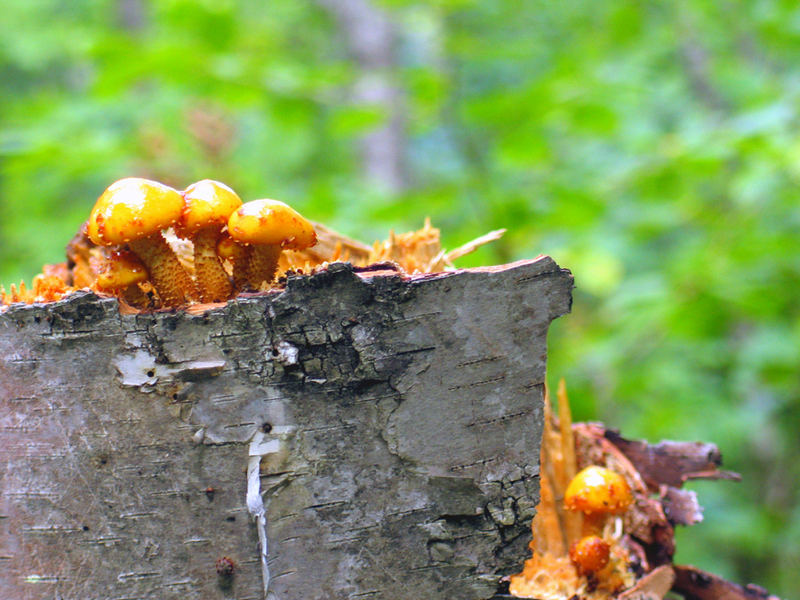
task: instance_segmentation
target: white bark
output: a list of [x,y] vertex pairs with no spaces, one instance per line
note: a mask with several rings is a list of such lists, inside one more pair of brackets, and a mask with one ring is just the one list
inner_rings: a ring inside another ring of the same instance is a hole
[[[486,599],[495,593],[500,576],[519,570],[530,539],[530,523],[538,497],[538,466],[547,329],[551,320],[569,310],[572,277],[547,257],[507,266],[404,278],[391,271],[357,271],[340,263],[317,275],[289,279],[286,291],[249,295],[209,309],[122,315],[116,301],[82,291],[54,304],[13,306],[0,315],[0,587],[3,598],[36,599],[162,598],[167,599],[263,598],[267,570],[273,597],[282,600],[336,600],[354,598],[403,600]],[[215,560],[229,556],[237,567],[231,580],[216,575]]]

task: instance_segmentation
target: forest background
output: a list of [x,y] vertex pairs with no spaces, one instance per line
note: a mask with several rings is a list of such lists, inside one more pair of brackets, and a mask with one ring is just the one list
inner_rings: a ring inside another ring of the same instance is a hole
[[506,262],[546,253],[574,272],[577,286],[573,312],[554,323],[549,340],[549,383],[566,377],[577,420],[600,419],[634,438],[704,440],[719,444],[727,467],[743,474],[743,482],[692,483],[706,509],[706,522],[679,533],[677,562],[692,563],[739,582],[755,582],[786,598],[800,590],[800,256],[800,9],[795,1],[685,0],[681,2],[406,0],[70,0],[5,0],[0,18],[0,282],[29,281],[43,264],[63,261],[63,250],[106,185],[126,175],[148,176],[181,188],[204,177],[229,183],[243,198],[274,197],[288,202],[310,217],[366,242],[420,226],[429,215],[450,249],[495,228],[508,228],[505,238],[460,261],[461,266]]

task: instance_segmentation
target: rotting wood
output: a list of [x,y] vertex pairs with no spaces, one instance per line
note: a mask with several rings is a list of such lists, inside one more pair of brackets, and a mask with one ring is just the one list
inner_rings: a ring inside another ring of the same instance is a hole
[[726,479],[738,481],[742,478],[738,474],[717,469],[721,464],[721,456],[719,450],[714,444],[698,442],[663,441],[657,444],[648,444],[641,441],[625,439],[613,430],[605,430],[605,437],[621,450],[633,464],[651,490],[656,491],[663,485],[679,487],[691,479]]
[[[265,505],[271,592],[277,600],[366,598],[391,600],[486,599],[496,593],[500,577],[516,570],[530,540],[530,523],[538,498],[538,471],[547,329],[552,319],[569,311],[572,277],[546,257],[503,266],[403,278],[389,268],[360,271],[340,262],[310,277],[290,277],[284,291],[243,296],[224,304],[170,312],[120,314],[117,301],[81,291],[55,303],[11,306],[0,317],[0,587],[12,598],[261,598],[264,594],[258,528],[246,503],[248,461]],[[216,573],[223,556],[234,564],[233,576]]]
[[675,566],[676,580],[673,589],[681,594],[686,598],[693,600],[781,600],[761,587],[753,584],[743,586],[726,581],[720,577],[706,572],[692,566]]

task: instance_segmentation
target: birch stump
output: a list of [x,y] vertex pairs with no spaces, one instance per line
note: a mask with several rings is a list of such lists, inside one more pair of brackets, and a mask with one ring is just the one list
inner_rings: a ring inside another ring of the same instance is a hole
[[538,472],[547,330],[552,319],[570,310],[572,276],[547,257],[502,266],[404,278],[387,266],[359,269],[338,262],[316,275],[290,278],[284,290],[240,297],[225,304],[168,312],[121,314],[116,300],[81,290],[54,304],[11,305],[0,317],[0,597],[20,599],[186,599],[373,600],[479,600],[494,596],[501,576],[520,570],[530,538],[530,524],[538,499]]

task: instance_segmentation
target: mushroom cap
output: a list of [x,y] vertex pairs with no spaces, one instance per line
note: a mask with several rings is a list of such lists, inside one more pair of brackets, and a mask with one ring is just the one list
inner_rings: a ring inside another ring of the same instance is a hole
[[224,235],[217,242],[216,250],[219,257],[224,260],[230,260],[235,258],[238,255],[237,242],[230,237]]
[[228,232],[231,237],[240,242],[250,244],[279,245],[284,248],[296,250],[300,250],[314,245],[317,241],[313,225],[296,211],[284,203],[276,200],[268,199],[260,199],[245,203],[231,214],[228,223]]
[[608,564],[610,557],[610,545],[603,539],[598,536],[593,535],[584,537],[574,542],[569,549],[569,557],[580,573],[584,574],[595,573],[601,570]]
[[633,495],[625,479],[619,474],[609,469],[598,466],[589,466],[578,473],[569,484],[564,494],[564,504],[568,510],[579,511],[589,514],[619,514],[625,512],[633,501]]
[[121,251],[112,253],[107,262],[105,270],[99,274],[96,283],[97,289],[102,290],[123,289],[133,284],[146,281],[148,277],[148,273],[145,266],[141,262],[132,252]]
[[192,184],[183,191],[184,205],[182,216],[178,224],[180,234],[189,235],[204,227],[211,226],[216,226],[221,229],[228,221],[231,214],[242,205],[242,200],[231,188],[221,182],[205,179]]
[[141,178],[124,178],[110,185],[97,200],[88,221],[88,235],[96,245],[113,245],[126,243],[133,240],[148,237],[172,225],[180,218],[183,208],[183,199],[180,193],[172,188],[161,183]]

